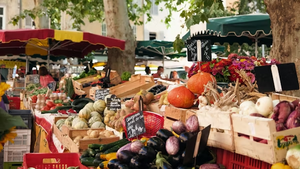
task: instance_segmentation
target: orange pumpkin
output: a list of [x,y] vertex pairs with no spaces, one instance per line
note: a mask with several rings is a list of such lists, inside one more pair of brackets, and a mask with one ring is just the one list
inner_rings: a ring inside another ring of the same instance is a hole
[[194,101],[195,97],[193,93],[184,86],[180,86],[173,89],[169,92],[167,98],[169,103],[174,106],[180,108],[189,108],[193,106]]
[[204,92],[205,86],[208,82],[211,82],[216,83],[216,80],[214,76],[209,73],[203,72],[198,72],[198,73],[194,75],[188,80],[187,84],[187,88],[192,92],[200,95]]

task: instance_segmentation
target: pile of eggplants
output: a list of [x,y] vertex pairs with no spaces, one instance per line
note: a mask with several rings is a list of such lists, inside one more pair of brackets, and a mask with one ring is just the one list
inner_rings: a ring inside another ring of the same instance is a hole
[[[135,169],[193,169],[193,164],[183,166],[183,160],[185,156],[185,152],[186,146],[187,141],[199,132],[199,124],[197,116],[191,116],[187,121],[186,125],[180,122],[175,122],[172,127],[172,129],[176,134],[166,129],[161,129],[157,131],[156,136],[150,138],[147,142],[147,147],[142,142],[138,140],[128,144],[119,149],[117,153],[117,159],[111,160],[108,164],[108,169],[128,169],[126,168]],[[218,168],[211,168],[219,165],[214,164],[206,164],[203,166],[199,166],[211,160],[215,157],[208,152],[203,154],[199,155],[200,159],[204,159],[207,161],[200,160],[201,164],[197,165],[204,169],[220,169]]]

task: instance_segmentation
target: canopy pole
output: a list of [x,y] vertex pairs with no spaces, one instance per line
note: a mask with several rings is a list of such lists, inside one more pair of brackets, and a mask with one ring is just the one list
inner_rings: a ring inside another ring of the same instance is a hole
[[255,56],[257,59],[258,51],[258,38],[255,38]]
[[29,58],[28,60],[28,55],[26,55],[26,69],[24,70],[26,70],[25,74],[27,74],[29,71],[29,60],[28,62]]

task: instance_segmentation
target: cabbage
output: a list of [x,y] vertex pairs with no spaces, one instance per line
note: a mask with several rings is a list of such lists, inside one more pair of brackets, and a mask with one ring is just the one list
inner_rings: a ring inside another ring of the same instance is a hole
[[297,145],[293,147],[288,150],[286,155],[286,159],[289,166],[293,169],[299,169],[300,167],[300,145]]

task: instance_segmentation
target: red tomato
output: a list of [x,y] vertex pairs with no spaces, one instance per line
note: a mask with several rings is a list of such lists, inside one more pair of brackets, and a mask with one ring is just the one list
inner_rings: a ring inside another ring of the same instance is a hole
[[30,98],[33,100],[37,100],[37,97],[38,96],[34,95]]
[[56,104],[57,108],[58,107],[64,106],[60,103]]
[[48,107],[52,107],[56,105],[52,102],[53,101],[48,100],[47,99],[46,104]]
[[52,110],[53,110],[57,107],[54,106],[49,109]]
[[42,111],[49,111],[51,109],[47,106],[43,107]]
[[36,103],[37,102],[36,98],[35,100],[32,100],[32,103]]

